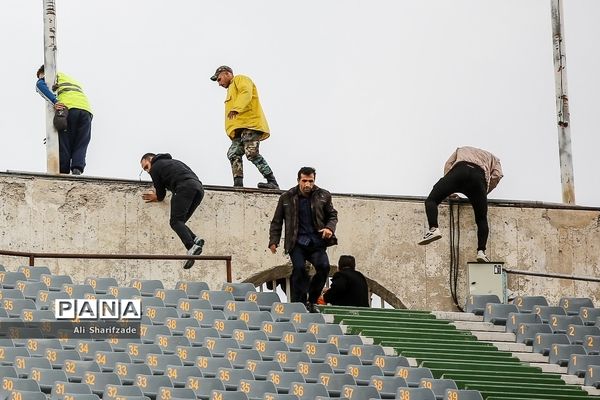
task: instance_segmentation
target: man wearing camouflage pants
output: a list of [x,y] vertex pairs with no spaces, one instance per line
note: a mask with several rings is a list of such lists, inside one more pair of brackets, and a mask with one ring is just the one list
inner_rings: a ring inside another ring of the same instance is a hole
[[210,79],[217,82],[222,87],[227,89],[227,94],[225,102],[225,124],[226,132],[232,142],[227,154],[231,164],[235,187],[243,187],[243,164],[242,157],[245,153],[248,160],[252,162],[267,181],[258,183],[258,188],[271,189],[279,189],[278,184],[270,167],[267,162],[259,152],[259,143],[270,136],[268,124],[259,101],[257,89],[253,82],[249,77],[242,75],[234,76],[231,67],[221,65]]

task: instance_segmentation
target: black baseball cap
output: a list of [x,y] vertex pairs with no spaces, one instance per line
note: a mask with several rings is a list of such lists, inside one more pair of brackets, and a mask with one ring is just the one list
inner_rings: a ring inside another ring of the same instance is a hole
[[233,70],[228,66],[227,66],[224,65],[217,68],[214,74],[210,79],[213,81],[217,81],[218,75],[222,72],[226,71],[232,73],[233,73]]

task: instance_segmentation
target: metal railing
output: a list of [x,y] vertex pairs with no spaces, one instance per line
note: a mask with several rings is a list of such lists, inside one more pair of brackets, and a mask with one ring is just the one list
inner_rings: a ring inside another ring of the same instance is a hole
[[547,273],[519,270],[505,268],[504,271],[508,274],[520,275],[541,277],[580,281],[593,282],[600,282],[600,278],[572,275],[563,274]]
[[25,257],[29,259],[29,266],[35,266],[35,258],[50,259],[103,259],[126,260],[169,260],[222,261],[226,261],[226,281],[232,283],[232,256],[223,256],[183,255],[167,255],[145,254],[92,254],[60,253],[23,252],[15,251],[0,250],[0,255],[19,257]]

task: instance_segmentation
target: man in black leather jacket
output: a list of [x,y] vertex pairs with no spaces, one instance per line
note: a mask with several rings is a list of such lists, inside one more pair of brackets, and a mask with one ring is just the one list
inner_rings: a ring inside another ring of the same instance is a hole
[[[337,212],[333,206],[330,192],[315,186],[315,180],[316,172],[314,168],[304,167],[298,171],[298,185],[281,195],[270,226],[269,250],[275,254],[281,238],[283,221],[285,221],[285,228],[284,251],[290,256],[293,267],[291,281],[292,301],[306,303],[309,312],[319,312],[315,305],[327,279],[330,268],[326,247],[337,244],[337,240],[334,234],[337,223]],[[305,267],[306,260],[310,262],[316,270],[316,274],[310,279]]]
[[[187,255],[200,255],[205,241],[196,236],[186,224],[203,199],[204,194],[203,185],[194,172],[184,163],[171,157],[168,153],[162,154],[146,153],[140,161],[142,168],[151,175],[154,186],[154,191],[143,193],[142,198],[147,202],[163,201],[166,195],[166,190],[172,191],[170,225],[176,233],[188,251]],[[189,269],[194,264],[194,260],[187,260],[184,265],[184,269]]]

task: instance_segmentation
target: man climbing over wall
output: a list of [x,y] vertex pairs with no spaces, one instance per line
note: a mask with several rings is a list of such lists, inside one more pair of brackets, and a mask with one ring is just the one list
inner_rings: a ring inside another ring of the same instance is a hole
[[[147,202],[154,202],[163,201],[167,190],[172,191],[170,225],[185,246],[189,255],[200,255],[203,249],[204,241],[191,231],[186,223],[200,204],[204,196],[204,192],[202,183],[194,172],[184,163],[171,157],[168,153],[163,154],[145,153],[140,160],[143,170],[151,175],[155,190],[144,193],[141,197]],[[194,260],[187,260],[184,264],[184,270],[193,267]]]
[[447,161],[444,168],[444,175],[434,186],[425,203],[425,208],[429,226],[429,230],[418,243],[421,245],[425,245],[441,238],[442,235],[438,227],[438,205],[446,198],[455,193],[463,193],[470,201],[474,210],[478,242],[476,259],[480,262],[490,262],[489,257],[485,254],[489,228],[487,218],[488,205],[487,200],[487,194],[495,188],[503,176],[500,160],[493,154],[485,150],[466,146],[457,148]]

